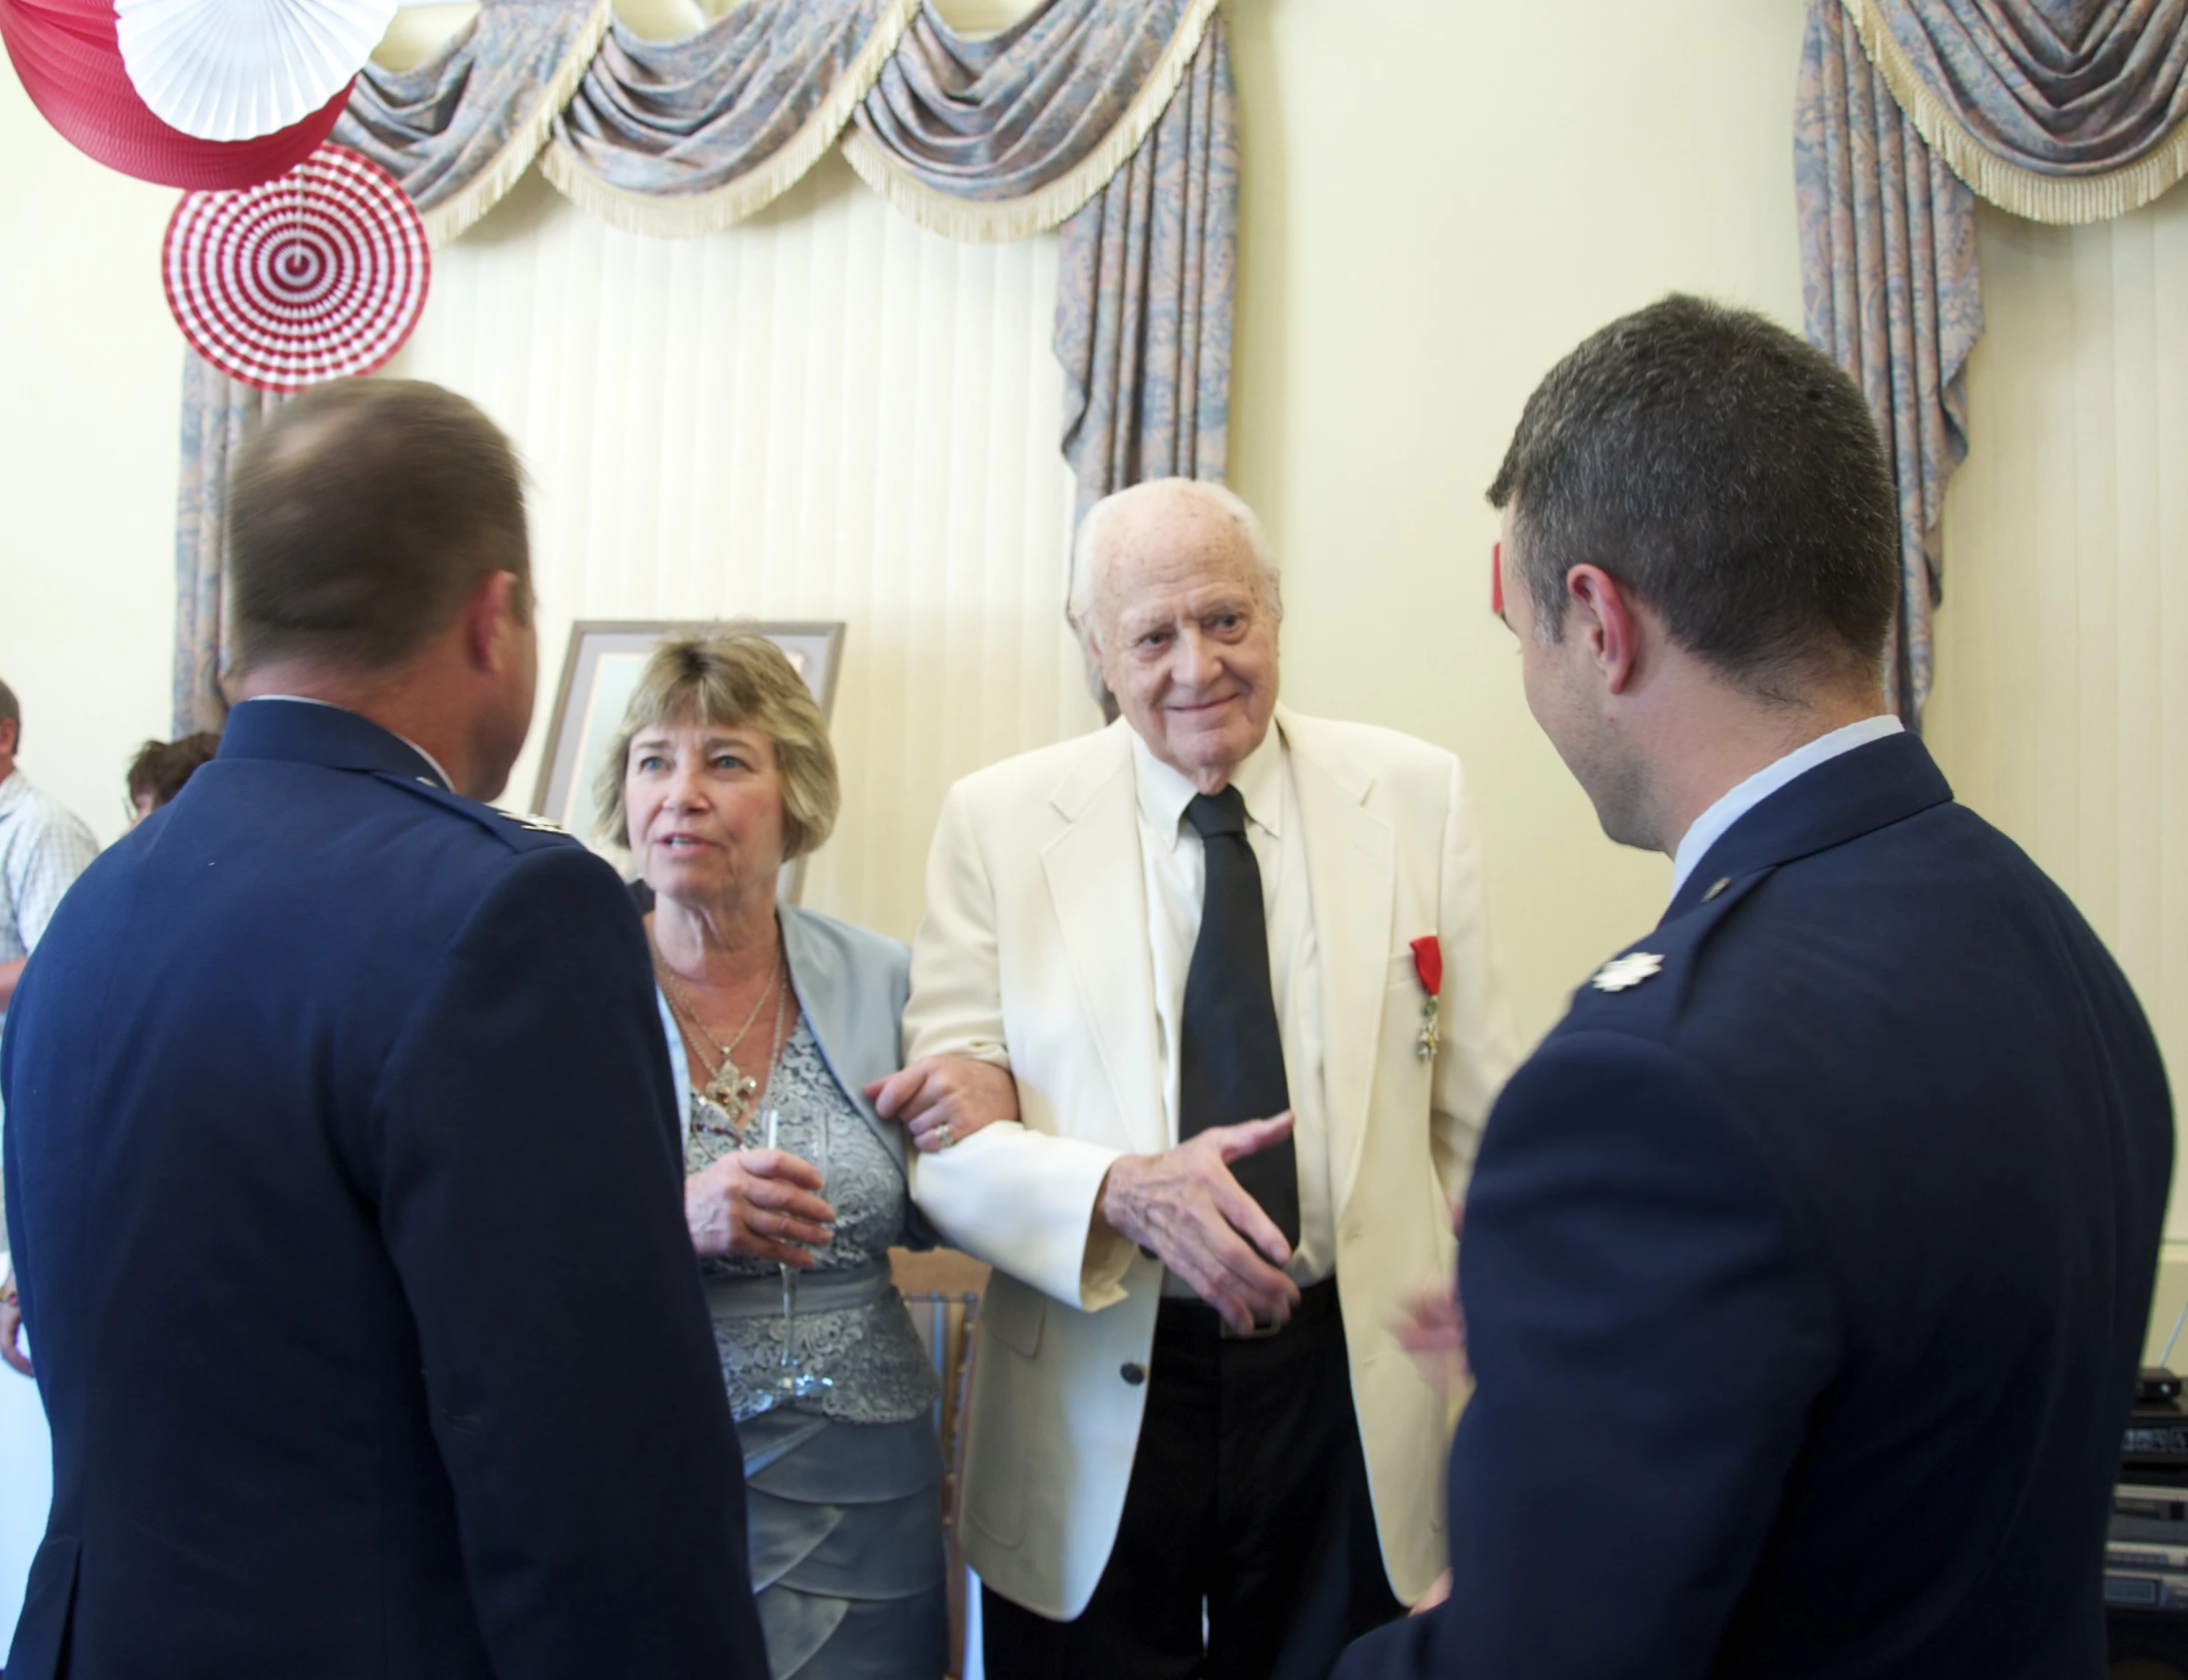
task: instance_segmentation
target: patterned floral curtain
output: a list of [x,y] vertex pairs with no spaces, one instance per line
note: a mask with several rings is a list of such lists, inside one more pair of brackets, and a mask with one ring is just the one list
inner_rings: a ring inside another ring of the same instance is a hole
[[173,686],[173,733],[221,729],[229,706],[224,690],[226,638],[224,584],[226,565],[221,511],[230,460],[252,424],[282,400],[233,380],[187,350],[183,381],[182,475],[178,498],[176,634]]
[[1078,478],[1077,511],[1118,487],[1163,475],[1222,479],[1225,474],[1239,187],[1237,123],[1230,63],[1221,19],[1213,20],[1182,85],[1153,132],[1095,199],[1064,224],[1054,348],[1065,371],[1064,452]]
[[[1176,474],[1221,478],[1225,462],[1239,188],[1237,115],[1227,44],[1215,0],[1051,0],[1011,29],[978,40],[959,36],[916,0],[750,0],[685,40],[650,44],[611,24],[608,0],[488,0],[473,25],[425,65],[399,74],[368,66],[333,137],[384,164],[417,199],[437,244],[458,237],[508,191],[533,161],[577,206],[632,231],[676,237],[729,227],[779,196],[834,145],[891,206],[946,238],[993,242],[1063,228],[1055,345],[1066,379],[1060,445],[1078,480],[1078,506],[1140,478]],[[218,701],[221,549],[217,519],[229,452],[265,403],[194,362],[185,384],[177,668],[178,728]]]
[[2147,204],[2188,172],[2188,0],[1811,0],[1795,117],[1795,175],[1807,335],[1860,382],[1887,444],[1899,492],[1903,590],[1889,671],[1894,705],[1913,726],[1932,683],[1930,616],[1942,597],[1938,523],[1948,478],[1967,452],[1965,366],[1984,329],[1973,223],[1977,196],[2025,218],[2057,223],[2097,221]]
[[1856,44],[1834,0],[1817,0],[1810,13],[1799,87],[1795,150],[1806,334],[1857,379],[1876,417],[1898,488],[1902,579],[1900,607],[1886,668],[1889,697],[1904,720],[1915,725],[1932,683],[1931,618],[1942,592],[1939,518],[1947,481],[1967,452],[1965,364],[1984,327],[1977,270],[1973,195],[1919,139]]

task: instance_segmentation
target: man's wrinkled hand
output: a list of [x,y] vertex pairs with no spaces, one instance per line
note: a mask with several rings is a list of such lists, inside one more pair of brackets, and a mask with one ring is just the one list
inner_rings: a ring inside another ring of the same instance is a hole
[[937,1153],[965,1140],[989,1124],[1020,1119],[1015,1083],[1008,1070],[974,1058],[956,1055],[935,1055],[917,1059],[894,1075],[864,1087],[864,1093],[882,1119],[904,1123],[910,1144],[922,1153]]
[[1238,1332],[1286,1322],[1301,1298],[1298,1288],[1281,1268],[1291,1260],[1291,1247],[1263,1209],[1232,1175],[1228,1164],[1283,1140],[1291,1132],[1292,1116],[1288,1113],[1268,1119],[1206,1130],[1175,1149],[1157,1155],[1120,1157],[1109,1169],[1096,1201],[1100,1219],[1113,1231],[1155,1255]]

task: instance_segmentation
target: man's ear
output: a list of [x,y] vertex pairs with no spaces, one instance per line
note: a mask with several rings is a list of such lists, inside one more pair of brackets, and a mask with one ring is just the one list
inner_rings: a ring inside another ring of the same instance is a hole
[[1586,563],[1574,566],[1567,574],[1568,608],[1566,630],[1568,636],[1579,635],[1602,673],[1610,693],[1622,694],[1632,685],[1641,661],[1641,641],[1646,628],[1634,602],[1615,578],[1598,566]]
[[20,721],[14,718],[0,719],[0,753],[12,755],[17,749],[20,733]]
[[467,601],[463,616],[465,650],[470,663],[483,674],[497,671],[506,655],[506,630],[520,622],[516,609],[526,584],[512,572],[501,570],[483,575]]

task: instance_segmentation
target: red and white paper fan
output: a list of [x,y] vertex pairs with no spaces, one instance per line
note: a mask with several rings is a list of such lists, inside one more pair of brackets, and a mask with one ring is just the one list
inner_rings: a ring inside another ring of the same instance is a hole
[[145,104],[130,81],[119,49],[113,0],[0,0],[0,37],[31,100],[58,133],[93,159],[128,175],[167,186],[196,190],[243,188],[279,176],[309,155],[334,126],[347,100],[347,86],[288,127],[259,139],[225,143],[194,138],[161,121]]
[[325,144],[285,177],[244,191],[190,194],[177,209],[164,242],[163,269],[171,309],[186,338],[205,359],[239,381],[283,393],[377,370],[402,348],[424,309],[431,273],[425,226],[402,186],[382,168],[348,148]]
[[397,9],[396,0],[111,0],[117,19],[118,45],[131,82],[148,108],[167,125],[196,138],[229,142],[253,139],[290,127],[348,87],[386,31]]

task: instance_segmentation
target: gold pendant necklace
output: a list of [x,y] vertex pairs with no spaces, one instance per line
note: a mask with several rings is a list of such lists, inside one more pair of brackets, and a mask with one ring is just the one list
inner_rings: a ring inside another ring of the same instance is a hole
[[733,1058],[771,995],[778,999],[772,1039],[779,1038],[783,1006],[780,985],[782,970],[779,942],[769,979],[742,1026],[726,1046],[716,1044],[706,1030],[693,1002],[656,947],[652,953],[679,1028],[702,1065],[715,1062],[714,1072],[696,1092],[700,1102],[718,1110],[724,1119],[720,1130],[742,1142],[745,1123],[752,1113],[761,1086],[757,1078],[742,1071]]

